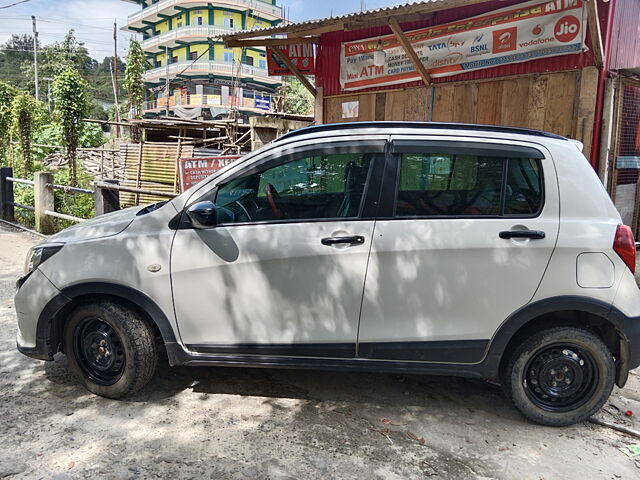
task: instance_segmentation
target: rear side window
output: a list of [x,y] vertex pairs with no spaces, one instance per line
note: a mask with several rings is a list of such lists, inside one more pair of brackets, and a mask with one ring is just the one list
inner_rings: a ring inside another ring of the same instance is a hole
[[535,159],[521,158],[508,158],[479,155],[446,153],[440,154],[431,152],[423,153],[402,153],[400,160],[400,175],[396,206],[396,216],[407,217],[434,216],[469,216],[536,215],[542,205],[542,179],[539,161]]
[[505,193],[505,204],[504,215],[532,215],[537,213],[541,209],[542,203],[542,179],[539,162],[532,159],[519,159],[517,160],[509,160],[508,165],[506,186]]

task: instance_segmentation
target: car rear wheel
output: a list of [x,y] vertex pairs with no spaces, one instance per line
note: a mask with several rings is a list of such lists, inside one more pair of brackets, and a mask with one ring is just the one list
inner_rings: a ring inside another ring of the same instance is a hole
[[69,367],[72,372],[89,391],[100,396],[117,399],[137,391],[144,387],[152,377],[156,367],[158,354],[152,328],[137,313],[111,302],[101,302],[78,307],[72,312],[66,326],[64,336],[64,351],[67,356]]
[[526,339],[513,353],[505,370],[504,383],[507,392],[515,405],[526,417],[535,422],[552,426],[564,426],[585,420],[601,408],[608,398],[613,388],[615,374],[613,357],[601,339],[590,331],[572,327],[557,327],[540,332]]

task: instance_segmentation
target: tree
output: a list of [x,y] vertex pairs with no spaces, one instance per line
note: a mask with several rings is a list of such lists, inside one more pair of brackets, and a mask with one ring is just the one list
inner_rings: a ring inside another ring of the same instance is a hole
[[143,109],[143,104],[145,91],[144,82],[144,73],[148,67],[148,63],[145,57],[141,46],[139,42],[132,38],[130,42],[125,73],[124,87],[127,93],[127,107],[135,119],[139,118]]
[[34,90],[34,82],[33,75],[29,76],[22,75],[21,71],[23,64],[33,64],[33,38],[31,35],[21,34],[22,35],[13,34],[9,40],[0,47],[0,78],[8,82],[22,90]]
[[89,108],[89,104],[87,96],[87,83],[74,68],[68,68],[56,76],[53,85],[53,95],[55,115],[63,130],[62,140],[70,170],[70,184],[74,187],[77,183],[76,153],[84,124],[83,119],[86,115]]
[[[148,66],[148,64],[141,46],[139,42],[132,38],[130,42],[125,73],[124,87],[127,93],[127,101],[126,106],[132,118],[141,118],[143,109],[143,104],[145,95],[144,78],[144,73]],[[132,138],[134,142],[140,141],[140,131],[137,127],[131,129]]]
[[306,115],[313,113],[314,105],[314,98],[311,94],[298,79],[294,78],[285,83],[285,84],[281,89],[281,93],[284,98],[284,112],[288,113]]
[[12,118],[12,103],[13,99],[17,94],[17,90],[10,85],[4,82],[0,82],[0,164],[6,164],[7,158],[7,153],[10,147],[10,141]]
[[22,167],[24,173],[32,173],[33,169],[33,164],[31,156],[31,141],[33,133],[36,128],[37,112],[38,106],[36,100],[29,93],[19,93],[13,100],[11,106],[11,120],[12,132],[17,135],[20,143],[23,161]]

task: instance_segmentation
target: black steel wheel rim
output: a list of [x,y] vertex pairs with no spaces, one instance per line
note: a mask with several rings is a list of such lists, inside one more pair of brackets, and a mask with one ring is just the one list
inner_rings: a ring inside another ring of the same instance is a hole
[[536,406],[547,411],[556,412],[565,412],[574,410],[585,404],[592,396],[597,386],[599,378],[599,373],[595,360],[589,351],[577,345],[569,343],[559,343],[544,347],[533,354],[524,369],[523,387],[528,397]]
[[106,386],[115,384],[123,374],[125,363],[124,347],[117,333],[108,323],[96,318],[86,318],[80,322],[76,329],[74,350],[76,361],[84,373],[95,383]]

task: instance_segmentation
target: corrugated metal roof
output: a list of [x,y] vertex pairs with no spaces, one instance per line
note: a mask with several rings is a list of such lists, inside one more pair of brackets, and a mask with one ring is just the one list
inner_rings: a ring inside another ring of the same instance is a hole
[[363,20],[367,20],[373,17],[381,17],[386,18],[390,15],[400,15],[414,13],[426,13],[446,9],[486,2],[491,0],[428,0],[417,2],[410,2],[405,4],[389,7],[385,7],[333,17],[327,17],[322,19],[308,20],[301,22],[250,30],[244,30],[221,36],[223,40],[239,38],[244,38],[265,36],[286,33],[297,33],[322,27],[336,26],[336,30],[341,29],[346,24]]

